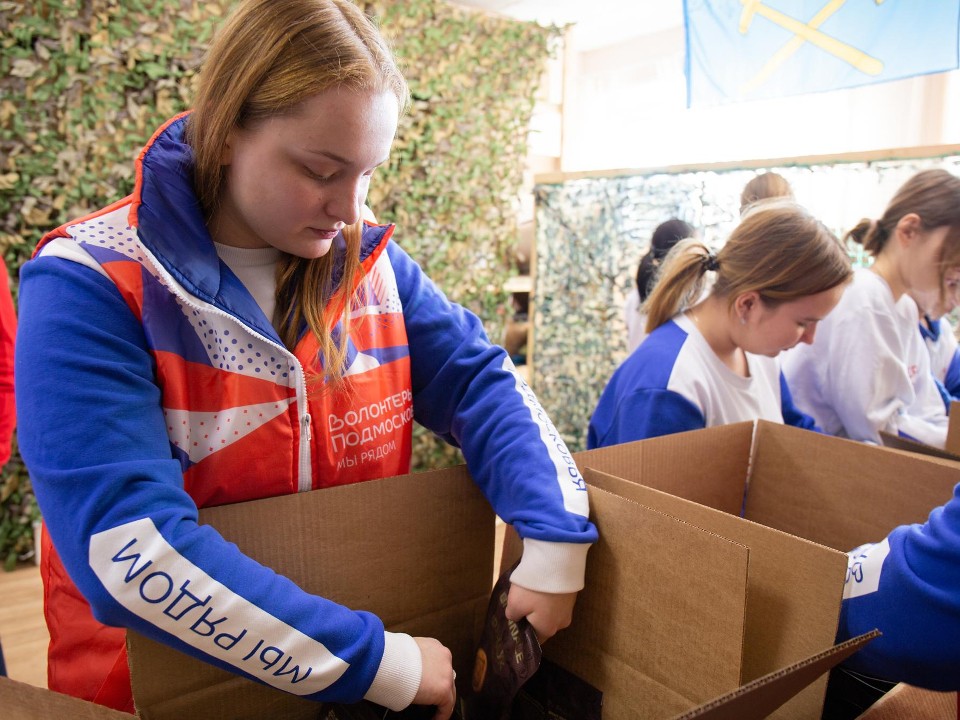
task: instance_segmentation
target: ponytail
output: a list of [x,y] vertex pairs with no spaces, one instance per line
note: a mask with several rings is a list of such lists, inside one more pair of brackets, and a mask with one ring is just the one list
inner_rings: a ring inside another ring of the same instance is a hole
[[881,251],[885,245],[889,235],[888,229],[875,220],[864,218],[853,228],[847,232],[844,239],[848,241],[851,240],[863,246],[869,253],[875,257]]
[[665,259],[656,282],[644,305],[644,311],[647,315],[646,331],[649,333],[696,302],[704,291],[706,271],[719,269],[719,262],[717,258],[701,240],[687,239],[678,243]]

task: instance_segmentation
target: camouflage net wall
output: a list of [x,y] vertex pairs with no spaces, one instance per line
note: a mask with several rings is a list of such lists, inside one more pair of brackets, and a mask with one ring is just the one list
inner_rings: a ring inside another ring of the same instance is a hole
[[[133,158],[152,133],[165,119],[188,107],[205,46],[232,2],[225,0],[0,0],[0,250],[7,263],[15,293],[18,270],[45,231],[127,195],[133,187]],[[481,315],[492,338],[501,338],[508,298],[501,285],[512,272],[510,249],[515,245],[518,197],[527,150],[527,133],[536,90],[559,29],[495,18],[453,7],[439,0],[361,3],[389,37],[410,83],[414,105],[403,119],[390,163],[379,171],[368,202],[380,220],[398,223],[397,239],[451,297]],[[37,515],[22,464],[17,456],[5,469],[0,499],[0,559],[13,563],[31,550],[30,519]],[[460,455],[424,432],[415,435],[414,464],[420,468],[460,462]]]

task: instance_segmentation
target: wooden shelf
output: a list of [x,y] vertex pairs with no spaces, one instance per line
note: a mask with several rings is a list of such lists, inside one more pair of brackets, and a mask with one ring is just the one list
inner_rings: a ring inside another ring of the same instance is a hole
[[530,293],[532,290],[532,278],[528,275],[521,275],[509,278],[504,284],[503,288],[505,292],[518,293]]

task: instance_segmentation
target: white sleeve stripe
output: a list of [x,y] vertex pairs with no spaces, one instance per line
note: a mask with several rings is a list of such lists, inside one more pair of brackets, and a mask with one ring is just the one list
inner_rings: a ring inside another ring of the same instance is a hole
[[161,535],[150,518],[145,518],[92,535],[89,553],[89,564],[110,595],[125,608],[185,643],[281,690],[303,696],[322,691],[341,677],[349,664],[332,654],[325,646],[275,617],[224,586],[177,552]]
[[516,390],[529,410],[532,418],[539,428],[540,437],[556,469],[558,484],[563,498],[564,508],[567,512],[584,517],[589,516],[589,506],[586,484],[562,438],[530,388],[519,375],[511,359],[507,355],[503,363],[503,369],[513,375]]
[[884,562],[890,551],[889,539],[885,539],[877,544],[870,544],[862,546],[848,553],[848,567],[843,594],[843,600],[861,597],[878,591]]

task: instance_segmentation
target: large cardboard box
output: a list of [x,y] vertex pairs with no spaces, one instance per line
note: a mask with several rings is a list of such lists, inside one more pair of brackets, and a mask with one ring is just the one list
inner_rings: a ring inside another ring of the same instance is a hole
[[[576,459],[590,485],[592,515],[602,535],[588,557],[587,586],[579,597],[573,625],[544,645],[545,657],[603,691],[605,720],[628,718],[819,718],[827,670],[868,639],[833,647],[847,560],[843,552],[865,541],[880,539],[897,523],[923,520],[932,508],[949,498],[958,470],[949,462],[868,446],[767,423],[744,423],[577,454]],[[378,613],[390,629],[437,637],[453,650],[458,677],[468,680],[498,560],[495,556],[495,517],[462,467],[308,493],[204,510],[201,517],[242,549],[308,589],[353,607]],[[132,633],[129,648],[138,711],[142,718],[317,718],[319,706],[206,665]],[[0,684],[0,706],[9,699]]]
[[[822,705],[826,670],[846,650],[833,650],[846,564],[844,551],[867,539],[878,539],[899,520],[924,518],[929,508],[948,497],[947,468],[930,460],[773,425],[745,423],[579,454],[576,458],[591,485],[592,511],[602,539],[589,553],[587,587],[579,598],[574,625],[545,645],[545,656],[604,692],[604,718],[696,716],[739,700],[755,707],[754,717],[814,718]],[[382,616],[389,628],[438,637],[454,651],[459,676],[467,679],[493,577],[494,516],[462,467],[204,511],[203,518],[247,552],[312,591]],[[138,707],[145,718],[177,717],[197,706],[228,713],[211,717],[315,717],[315,707],[183,657],[143,638],[131,636],[131,657]],[[914,488],[903,503],[885,478],[899,479],[932,472],[930,503],[919,516],[902,511],[923,504]],[[761,714],[760,692],[752,683],[777,697]],[[863,492],[860,506],[849,505],[859,486]],[[810,683],[809,687],[777,710],[779,704]],[[816,675],[798,680],[809,667],[817,667]],[[788,689],[773,681],[786,676]]]
[[[815,650],[772,669],[776,675],[744,688],[742,667],[751,550],[746,545],[631,499],[593,487],[592,511],[603,538],[590,552],[588,587],[581,595],[575,622],[579,629],[553,658],[562,667],[593,684],[604,693],[604,718],[724,717],[706,714],[735,701],[754,705],[754,714],[736,714],[744,718],[765,716],[762,701],[774,708],[854,648],[833,649],[836,615],[827,618],[825,627],[807,629],[824,641]],[[457,468],[206,510],[201,517],[249,554],[293,579],[301,586],[353,607],[376,612],[390,629],[437,637],[452,649],[459,678],[469,678],[494,575],[494,514],[463,468]],[[135,695],[140,716],[152,720],[184,717],[317,719],[317,706],[182,656],[173,650],[131,633],[129,647]],[[808,588],[804,578],[784,581],[796,594],[819,595],[825,590],[835,611],[838,606],[846,565],[840,554],[781,534],[785,546],[802,546],[832,567],[816,566],[829,577]]]
[[[948,501],[960,476],[958,463],[844,440],[773,423],[762,422],[731,425],[579,453],[575,457],[588,482],[742,543],[751,549],[742,682],[749,681],[805,656],[832,640],[838,618],[842,583],[828,590],[836,571],[829,563],[836,562],[846,568],[846,552],[863,543],[880,540],[897,525],[925,521],[932,509]],[[824,676],[776,712],[774,718],[818,718],[827,680]],[[797,541],[801,538],[818,545],[818,550]],[[559,649],[570,640],[567,636],[557,639]]]

